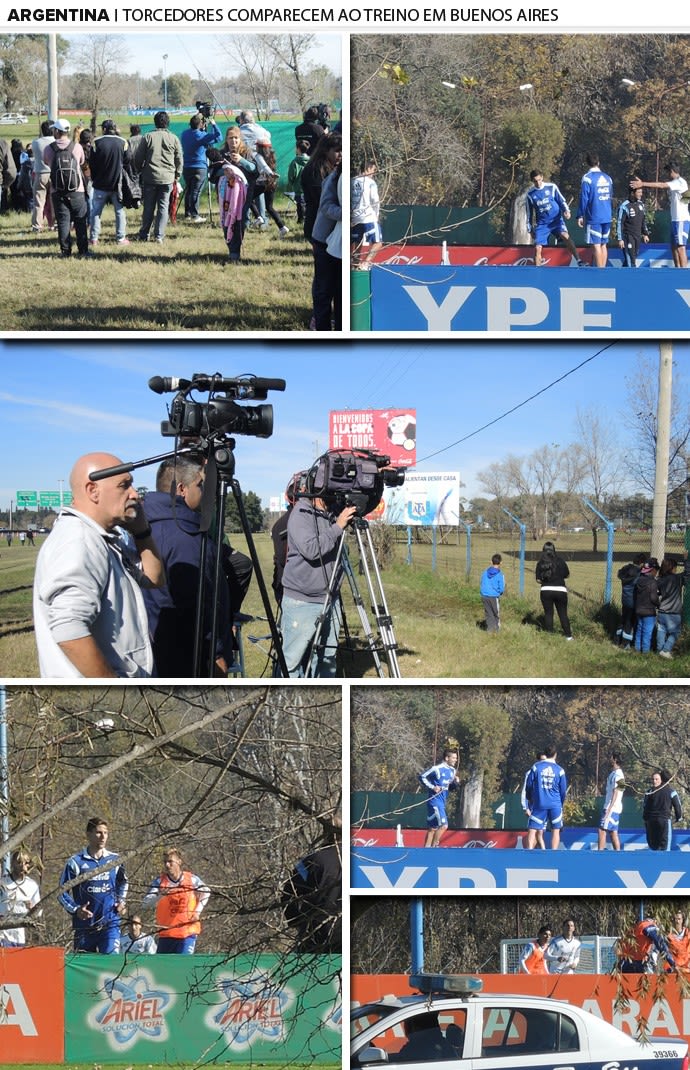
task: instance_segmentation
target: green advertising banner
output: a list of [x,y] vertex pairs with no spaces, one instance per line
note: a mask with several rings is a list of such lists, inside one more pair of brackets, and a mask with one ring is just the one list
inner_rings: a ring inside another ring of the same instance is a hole
[[341,956],[313,955],[272,956],[266,955],[232,957],[172,955],[108,956],[81,954],[65,957],[65,1060],[83,1062],[174,1063],[217,1062],[264,1063],[337,1063],[341,1062]]

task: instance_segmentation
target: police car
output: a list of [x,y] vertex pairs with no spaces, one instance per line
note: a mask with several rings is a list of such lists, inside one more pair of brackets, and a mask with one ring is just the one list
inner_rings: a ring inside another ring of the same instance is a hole
[[581,1008],[559,1000],[521,995],[481,994],[482,980],[474,977],[422,974],[410,977],[410,986],[423,994],[386,999],[356,1007],[352,1013],[351,1066],[357,1070],[387,1063],[404,1065],[407,1070],[428,1070],[430,1062],[450,1064],[447,1070],[652,1070],[689,1070],[688,1044],[680,1039],[641,1042]]

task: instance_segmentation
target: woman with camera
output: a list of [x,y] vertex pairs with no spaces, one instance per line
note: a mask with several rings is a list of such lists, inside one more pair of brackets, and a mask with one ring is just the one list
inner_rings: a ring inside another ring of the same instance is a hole
[[239,126],[232,126],[228,128],[222,150],[222,176],[218,185],[218,193],[221,226],[224,230],[231,263],[239,263],[242,244],[246,228],[249,207],[253,198],[253,189],[257,171],[252,152],[244,142]]

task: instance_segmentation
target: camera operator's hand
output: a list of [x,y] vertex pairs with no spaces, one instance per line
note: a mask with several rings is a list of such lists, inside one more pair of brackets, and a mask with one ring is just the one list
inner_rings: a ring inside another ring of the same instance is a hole
[[143,510],[142,501],[139,499],[128,501],[126,513],[121,525],[125,529],[136,538],[146,532],[150,533],[150,527]]
[[357,510],[355,505],[351,505],[345,507],[336,519],[337,526],[344,530],[348,524],[356,514]]

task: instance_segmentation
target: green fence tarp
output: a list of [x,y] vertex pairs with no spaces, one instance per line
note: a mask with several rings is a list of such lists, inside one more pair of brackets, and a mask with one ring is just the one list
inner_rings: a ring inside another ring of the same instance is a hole
[[111,956],[80,954],[65,957],[65,1058],[67,1062],[136,1064],[177,1063],[341,1063],[341,957],[328,955],[244,956],[165,955]]
[[[277,167],[279,178],[278,188],[284,190],[286,184],[289,165],[295,155],[295,122],[275,121],[267,121],[259,124],[271,133],[272,148],[276,155]],[[169,129],[179,137],[183,131],[189,127],[189,117],[185,120],[171,120]],[[225,121],[217,116],[216,121],[224,139],[228,127],[235,124]],[[146,123],[140,122],[142,133],[148,133],[154,129],[153,122]],[[218,148],[222,146],[222,141],[211,147]],[[123,136],[127,136],[129,131],[123,130]],[[133,122],[138,117],[132,116]]]
[[371,273],[367,271],[352,271],[350,275],[351,283],[351,330],[356,331],[371,331]]

